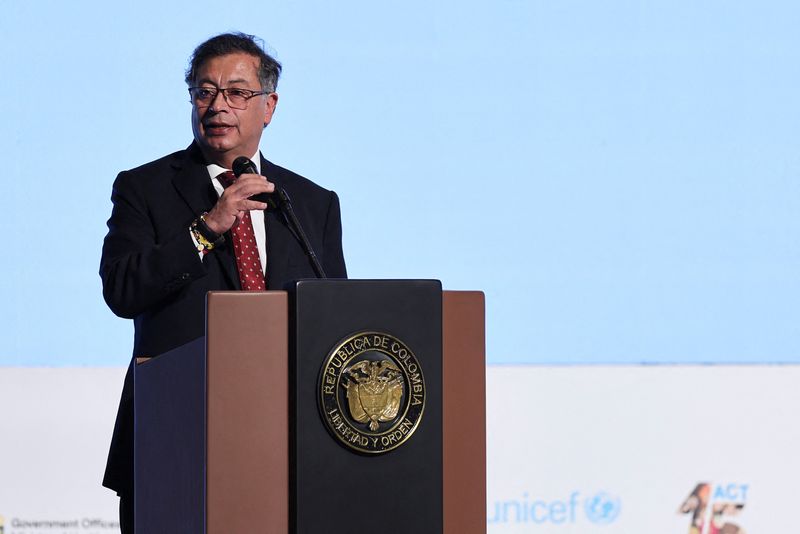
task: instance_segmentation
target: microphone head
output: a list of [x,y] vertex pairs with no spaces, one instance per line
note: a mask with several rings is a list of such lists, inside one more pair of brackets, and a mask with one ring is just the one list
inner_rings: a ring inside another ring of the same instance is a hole
[[232,170],[234,174],[237,178],[243,174],[250,173],[257,174],[257,170],[253,162],[248,158],[244,156],[241,156],[236,158],[233,162],[232,166]]

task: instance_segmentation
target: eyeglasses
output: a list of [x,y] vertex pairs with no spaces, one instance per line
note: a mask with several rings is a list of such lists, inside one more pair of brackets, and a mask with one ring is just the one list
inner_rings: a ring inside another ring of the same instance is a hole
[[247,108],[248,101],[253,97],[271,93],[271,91],[254,91],[246,89],[236,88],[196,87],[190,87],[188,90],[190,94],[192,103],[198,107],[208,107],[213,103],[220,92],[222,93],[225,100],[231,108],[243,110]]

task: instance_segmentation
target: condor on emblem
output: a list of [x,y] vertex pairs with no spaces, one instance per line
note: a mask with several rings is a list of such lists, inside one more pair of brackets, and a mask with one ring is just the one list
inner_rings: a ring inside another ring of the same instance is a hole
[[319,384],[321,413],[328,429],[341,443],[350,448],[365,453],[383,453],[402,445],[411,436],[418,426],[424,410],[426,391],[423,375],[418,360],[409,348],[396,337],[380,332],[361,332],[351,336],[334,348],[326,359],[321,371]]

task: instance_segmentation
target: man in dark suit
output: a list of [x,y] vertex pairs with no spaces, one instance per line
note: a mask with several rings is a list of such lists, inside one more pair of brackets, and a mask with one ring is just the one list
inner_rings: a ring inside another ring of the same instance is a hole
[[[133,356],[155,356],[204,335],[205,294],[210,290],[281,289],[289,280],[316,277],[311,263],[280,210],[268,208],[266,203],[248,199],[253,195],[273,192],[276,185],[284,189],[293,201],[295,211],[326,274],[334,279],[347,277],[342,251],[339,203],[336,194],[261,157],[258,149],[262,131],[270,122],[279,97],[275,92],[281,65],[262,50],[252,35],[222,34],[202,43],[194,52],[186,77],[191,97],[194,141],[188,148],[118,175],[112,191],[113,210],[103,248],[100,270],[105,300],[115,314],[135,320]],[[119,493],[122,533],[133,532],[133,361],[126,376],[103,484]],[[232,184],[228,179],[233,160],[241,155],[253,159],[259,173],[244,173]],[[255,243],[257,251],[242,253],[249,243]],[[259,272],[249,279],[246,272]]]

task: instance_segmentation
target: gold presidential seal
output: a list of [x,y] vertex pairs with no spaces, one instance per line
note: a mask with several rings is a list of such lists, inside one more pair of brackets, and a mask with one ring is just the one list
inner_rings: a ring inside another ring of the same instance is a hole
[[321,371],[319,384],[321,413],[328,429],[341,443],[354,450],[373,454],[387,452],[405,443],[417,428],[424,410],[426,391],[422,370],[416,356],[402,341],[391,335],[379,332],[360,332],[350,336],[333,348],[326,360]]

